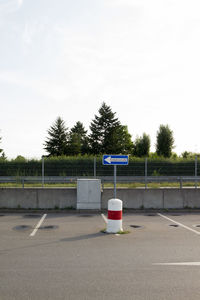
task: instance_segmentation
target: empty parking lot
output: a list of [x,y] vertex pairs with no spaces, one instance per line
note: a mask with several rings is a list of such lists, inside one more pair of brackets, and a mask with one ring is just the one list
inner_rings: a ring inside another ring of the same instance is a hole
[[200,269],[200,213],[142,213],[138,214],[126,213],[123,217],[123,229],[131,231],[127,235],[103,234],[101,230],[107,226],[101,214],[45,213],[0,213],[0,299],[155,299],[199,299],[200,295],[199,281]]

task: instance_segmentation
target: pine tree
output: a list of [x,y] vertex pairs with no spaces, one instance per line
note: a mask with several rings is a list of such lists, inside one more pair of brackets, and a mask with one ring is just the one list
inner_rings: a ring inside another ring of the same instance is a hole
[[115,118],[115,114],[117,113],[113,113],[110,107],[108,106],[103,102],[103,103],[98,112],[99,112],[99,116],[95,115],[95,117],[90,126],[91,133],[89,136],[90,150],[92,154],[97,154],[108,153],[110,148],[112,147],[114,131],[115,127],[116,129],[120,124],[119,120]]
[[83,125],[82,123],[78,121],[72,129],[71,127],[69,141],[68,151],[70,155],[74,155],[83,154],[81,155],[88,153],[88,143],[87,130],[85,130]]
[[148,135],[144,133],[143,132],[143,136],[141,137],[137,137],[134,143],[133,155],[139,157],[149,156],[150,148],[150,139],[149,135]]
[[55,122],[50,128],[47,132],[48,132],[49,137],[47,137],[47,139],[44,144],[45,147],[44,148],[48,153],[49,156],[58,156],[65,155],[67,152],[67,148],[68,136],[67,129],[65,126],[65,122],[60,118],[62,117],[58,117]]
[[168,125],[160,125],[159,129],[157,133],[156,151],[156,152],[159,156],[163,156],[167,158],[169,158],[172,154],[172,149],[174,148],[174,144],[173,131],[171,131]]
[[133,144],[131,140],[131,136],[128,132],[127,126],[121,125],[120,121],[115,116],[116,113],[113,113],[110,107],[103,103],[99,110],[99,116],[95,115],[95,119],[91,123],[90,127],[91,133],[89,136],[90,152],[93,154],[114,154],[127,153],[131,153],[132,151]]
[[72,133],[76,133],[83,137],[85,137],[87,133],[87,130],[85,130],[83,124],[79,121],[77,122],[76,123],[73,128],[72,127],[70,132]]
[[70,134],[70,136],[67,149],[67,154],[70,155],[77,155],[81,154],[81,141],[80,136],[76,133],[72,133],[74,134]]

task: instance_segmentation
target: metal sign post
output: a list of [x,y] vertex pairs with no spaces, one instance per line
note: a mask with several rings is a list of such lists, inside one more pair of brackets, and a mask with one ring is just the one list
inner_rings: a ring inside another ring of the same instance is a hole
[[114,197],[116,200],[116,179],[117,171],[117,167],[118,166],[114,165]]
[[103,155],[103,161],[102,159],[103,165],[114,165],[114,197],[116,200],[116,190],[117,174],[117,165],[128,165],[128,159],[129,159],[128,155]]
[[195,188],[197,188],[197,177],[196,179],[197,175],[197,156],[195,156]]

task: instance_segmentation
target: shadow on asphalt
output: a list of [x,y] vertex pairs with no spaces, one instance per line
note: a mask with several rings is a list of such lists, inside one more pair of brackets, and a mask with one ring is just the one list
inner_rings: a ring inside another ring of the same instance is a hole
[[78,236],[67,238],[62,239],[58,240],[50,241],[51,242],[40,243],[32,244],[34,245],[23,246],[8,248],[0,250],[0,255],[1,255],[5,254],[9,252],[13,252],[17,250],[33,248],[54,244],[57,244],[63,242],[78,241],[82,240],[95,238],[100,237],[102,237],[106,235],[98,231],[98,233],[89,234]]
[[104,234],[100,232],[98,233],[96,233],[83,235],[72,237],[61,239],[60,241],[64,242],[77,241],[88,239],[96,238],[101,236],[101,238]]

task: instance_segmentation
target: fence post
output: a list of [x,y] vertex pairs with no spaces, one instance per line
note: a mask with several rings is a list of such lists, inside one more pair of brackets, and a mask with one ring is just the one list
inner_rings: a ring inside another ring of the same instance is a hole
[[180,175],[180,189],[182,189],[182,177]]
[[22,177],[22,187],[24,190],[24,177]]
[[94,178],[96,178],[96,157],[94,157]]
[[42,155],[42,187],[44,187],[44,158]]
[[102,192],[104,189],[104,179],[101,179],[102,185]]
[[197,156],[195,156],[195,188],[197,188]]
[[145,159],[145,190],[147,187],[147,156]]

